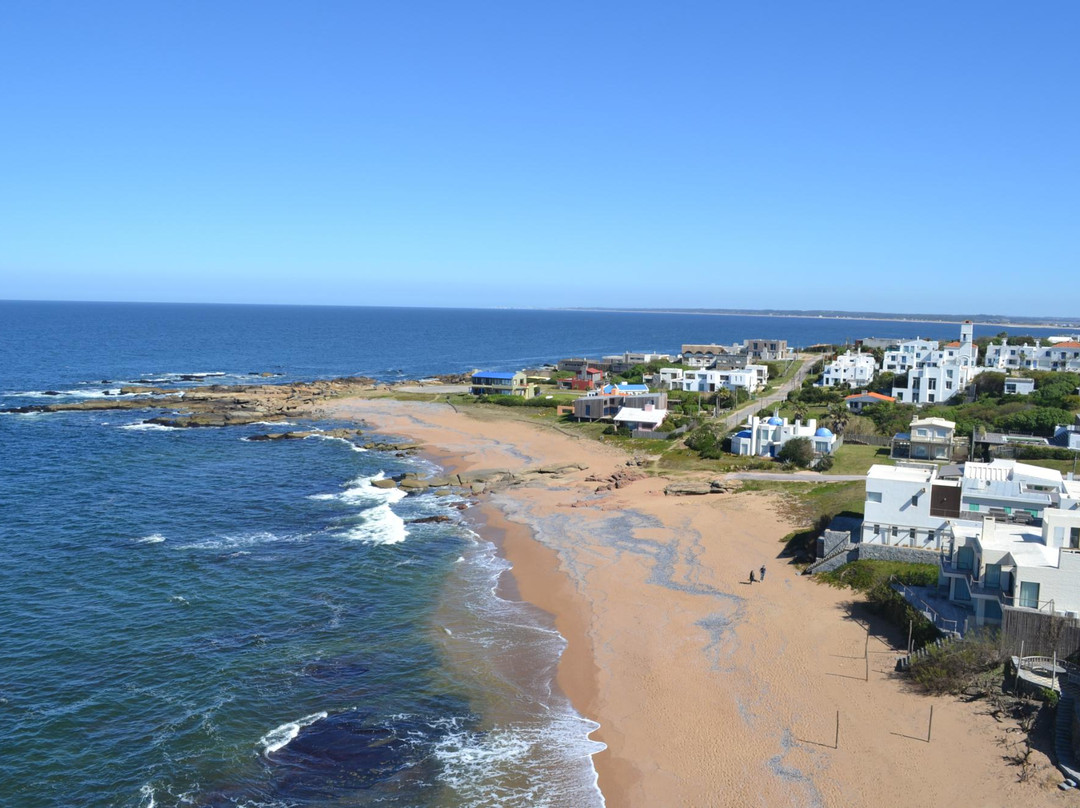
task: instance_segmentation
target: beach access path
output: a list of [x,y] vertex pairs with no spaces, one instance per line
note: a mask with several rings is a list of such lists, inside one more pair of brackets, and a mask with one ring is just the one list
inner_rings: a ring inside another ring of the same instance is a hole
[[[584,463],[588,468],[555,475],[529,475],[526,482],[478,498],[479,530],[500,543],[521,597],[547,611],[568,643],[558,667],[557,684],[583,715],[600,723],[593,736],[607,747],[593,757],[607,806],[877,806],[971,805],[1035,807],[1073,805],[1043,751],[1033,753],[1041,768],[1033,781],[1018,783],[1017,770],[1004,761],[1006,728],[977,703],[916,695],[893,670],[898,650],[907,641],[863,611],[851,593],[815,583],[780,557],[784,537],[797,527],[779,515],[780,495],[760,492],[688,497],[664,496],[665,476],[648,476],[615,488],[603,481],[627,466],[627,455],[613,447],[505,415],[496,407],[455,410],[444,404],[356,398],[329,403],[327,415],[364,420],[382,430],[425,443],[432,458],[455,471],[484,468],[519,470],[537,464]],[[749,584],[749,571],[767,567],[765,582]],[[932,740],[927,741],[929,707],[934,706]]]

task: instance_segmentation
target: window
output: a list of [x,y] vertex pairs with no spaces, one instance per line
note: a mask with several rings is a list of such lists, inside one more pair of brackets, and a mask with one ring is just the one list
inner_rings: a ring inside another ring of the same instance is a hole
[[914,528],[910,528],[909,531],[909,538],[913,541],[915,540],[916,536],[916,529]]
[[911,503],[912,507],[917,507],[918,505],[918,494],[914,494],[911,499]]
[[970,504],[969,505],[969,511],[976,512],[980,511],[980,506],[976,503],[972,503]]
[[1068,547],[1074,549],[1080,549],[1080,527],[1071,527],[1070,529]]
[[898,536],[898,530],[897,526],[893,525],[891,529],[891,534],[894,539]]
[[927,534],[927,543],[933,543],[935,539],[935,530],[929,530]]
[[873,491],[867,491],[867,502],[882,503],[882,493]]
[[1024,608],[1028,608],[1037,609],[1039,604],[1039,596],[1040,584],[1035,582],[1021,582],[1020,591],[1019,605]]
[[985,568],[985,582],[986,586],[994,588],[1000,588],[1000,580],[1001,566],[998,564],[987,564]]

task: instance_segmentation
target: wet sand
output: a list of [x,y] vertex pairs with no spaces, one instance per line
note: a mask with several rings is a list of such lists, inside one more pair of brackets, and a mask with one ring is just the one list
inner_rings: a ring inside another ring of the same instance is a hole
[[[663,478],[644,478],[602,493],[588,477],[635,469],[620,450],[568,435],[521,414],[383,399],[347,399],[331,404],[329,415],[367,420],[382,430],[424,442],[442,464],[456,471],[485,468],[519,469],[536,464],[583,462],[589,469],[557,476],[531,475],[525,484],[480,497],[485,531],[498,531],[520,597],[549,612],[568,645],[558,666],[558,684],[581,714],[601,724],[592,737],[608,746],[593,758],[607,806],[827,806],[961,804],[975,806],[1066,805],[1071,798],[1055,788],[1060,779],[1044,753],[1034,753],[1042,768],[1034,782],[1017,783],[1017,769],[1003,762],[1005,728],[978,705],[912,694],[893,672],[895,649],[906,641],[862,612],[849,593],[816,584],[779,559],[781,539],[794,528],[777,514],[776,495],[749,493],[685,497],[665,497]],[[747,576],[765,563],[766,581],[750,585]],[[933,739],[926,741],[930,706],[934,707]]]

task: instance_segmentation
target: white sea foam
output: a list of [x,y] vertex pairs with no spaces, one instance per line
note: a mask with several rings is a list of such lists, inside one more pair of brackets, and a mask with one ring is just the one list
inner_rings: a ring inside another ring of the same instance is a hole
[[343,538],[375,544],[395,544],[403,542],[408,534],[404,520],[391,510],[389,503],[382,503],[364,511],[361,515],[363,521],[350,527],[339,534]]
[[295,422],[283,421],[256,421],[258,422],[253,422],[249,425],[255,426],[255,425],[272,427],[281,426],[296,426]]
[[117,428],[132,431],[183,431],[178,427],[142,422],[127,424]]
[[143,801],[139,804],[139,808],[156,808],[155,794],[155,790],[153,786],[148,783],[140,787],[140,797]]
[[213,550],[218,551],[227,550],[236,551],[246,547],[282,542],[287,543],[301,542],[306,538],[306,534],[297,534],[282,536],[266,531],[234,535],[223,535],[205,539],[191,543],[177,546],[176,550]]
[[165,542],[166,540],[165,536],[158,533],[154,533],[135,539],[135,542],[141,544],[155,544]]
[[352,451],[359,452],[365,452],[368,450],[347,439],[336,436],[314,434],[305,437],[308,438],[329,441],[338,441],[347,445]]
[[[491,794],[509,780],[518,780],[521,784],[514,789],[514,802],[544,808],[564,805],[587,806],[602,806],[604,802],[595,782],[590,756],[604,749],[604,744],[588,739],[587,735],[599,725],[568,713],[536,725],[526,724],[500,727],[484,732],[460,730],[449,733],[435,744],[434,755],[441,765],[440,778],[454,795],[454,803],[464,808],[490,805]],[[569,775],[571,769],[578,769],[577,776]]]
[[324,711],[306,716],[296,721],[287,722],[275,728],[262,737],[259,742],[264,756],[268,756],[278,751],[287,745],[298,736],[302,728],[328,717],[328,713]]

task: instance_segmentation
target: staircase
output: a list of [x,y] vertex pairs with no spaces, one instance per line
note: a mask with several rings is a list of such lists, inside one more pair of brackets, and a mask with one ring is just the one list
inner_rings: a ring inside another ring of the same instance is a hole
[[1061,694],[1057,708],[1054,743],[1058,768],[1065,777],[1076,782],[1080,782],[1080,767],[1077,763],[1072,746],[1072,720],[1077,698],[1080,694],[1080,685],[1076,684],[1071,676],[1061,679]]

